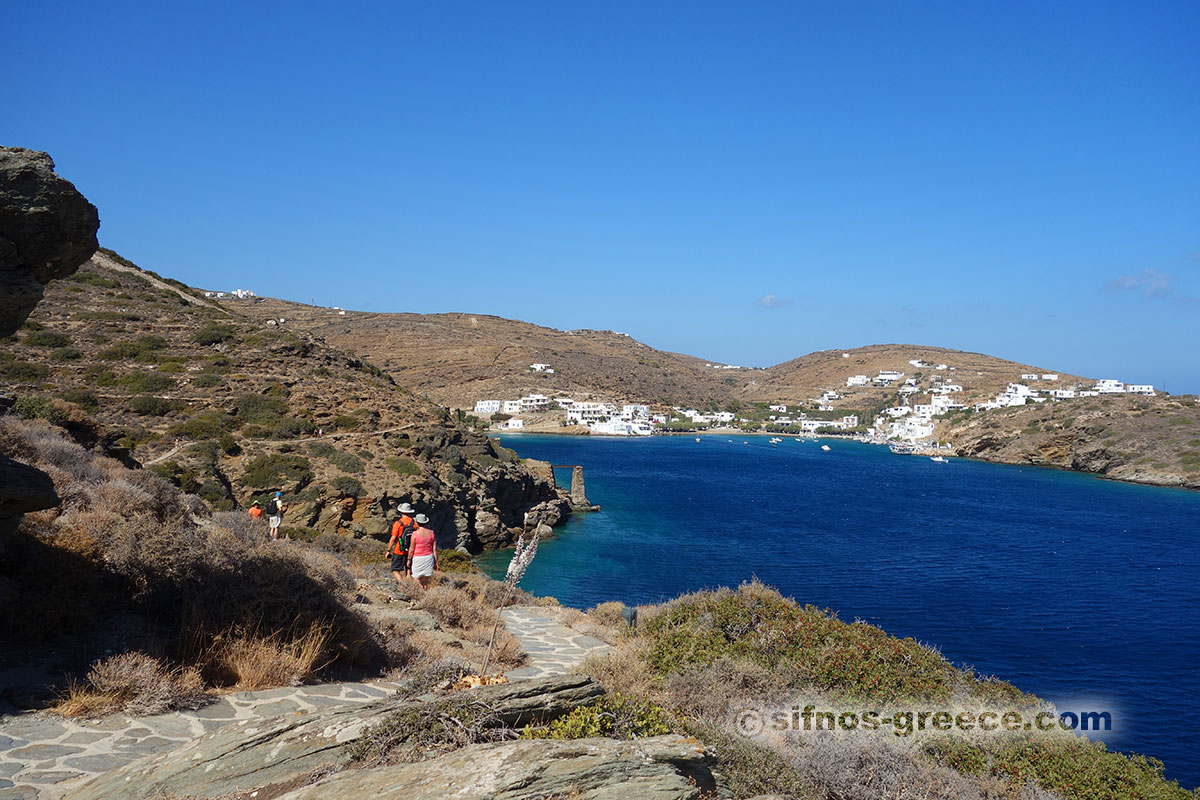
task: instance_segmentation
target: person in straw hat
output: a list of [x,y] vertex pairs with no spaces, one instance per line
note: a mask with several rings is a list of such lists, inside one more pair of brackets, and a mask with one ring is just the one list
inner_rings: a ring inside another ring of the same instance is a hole
[[415,512],[412,506],[404,502],[396,511],[396,515],[391,530],[391,537],[385,551],[385,557],[390,556],[392,560],[391,571],[398,585],[408,572],[408,554],[411,536],[416,528],[416,524],[412,516]]

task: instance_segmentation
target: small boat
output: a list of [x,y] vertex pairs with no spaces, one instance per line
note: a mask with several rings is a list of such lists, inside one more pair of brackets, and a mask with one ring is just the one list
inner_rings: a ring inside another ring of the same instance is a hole
[[831,450],[830,446],[826,445],[821,445],[821,449],[824,451],[829,451]]
[[702,441],[701,440],[700,437],[695,437],[695,441],[698,442]]
[[942,456],[939,455],[930,457],[931,461],[939,463],[947,463],[947,459]]

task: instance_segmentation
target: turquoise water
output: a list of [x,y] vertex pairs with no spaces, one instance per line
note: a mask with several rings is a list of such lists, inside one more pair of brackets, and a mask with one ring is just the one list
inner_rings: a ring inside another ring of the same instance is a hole
[[[584,466],[589,499],[605,508],[599,514],[577,515],[542,546],[521,587],[581,608],[614,599],[632,603],[654,602],[700,588],[735,585],[756,576],[784,594],[937,646],[952,663],[973,666],[1048,699],[1099,698],[1118,711],[1118,729],[1102,737],[1110,747],[1145,753],[1166,762],[1166,774],[1190,788],[1200,784],[1200,764],[1193,732],[1179,724],[1200,708],[1200,636],[1194,622],[1200,606],[1200,493],[1111,482],[1080,474],[953,459],[945,465],[852,442],[830,441],[830,452],[788,438],[773,448],[766,439],[719,436],[630,439],[508,435],[503,442],[523,456]],[[479,559],[492,575],[502,575],[510,554],[498,551]]]

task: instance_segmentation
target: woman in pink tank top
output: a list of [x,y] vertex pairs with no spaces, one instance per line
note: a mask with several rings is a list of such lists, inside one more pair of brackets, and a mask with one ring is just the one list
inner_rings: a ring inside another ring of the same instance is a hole
[[419,527],[412,533],[409,554],[410,575],[418,580],[423,589],[428,588],[430,577],[437,568],[436,539],[434,532],[426,526],[430,520],[423,514],[416,514],[415,521]]

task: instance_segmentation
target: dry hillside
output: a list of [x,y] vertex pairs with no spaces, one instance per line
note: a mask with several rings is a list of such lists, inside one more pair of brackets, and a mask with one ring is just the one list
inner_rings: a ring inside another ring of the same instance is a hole
[[412,502],[432,517],[441,542],[474,550],[507,544],[527,511],[540,506],[539,515],[553,525],[566,511],[553,487],[520,465],[515,455],[463,426],[447,410],[396,384],[380,369],[305,334],[232,313],[181,284],[135,268],[115,254],[99,252],[74,275],[48,285],[43,303],[0,352],[0,386],[15,395],[18,414],[55,421],[86,446],[96,445],[131,464],[140,463],[220,509],[240,507],[279,489],[291,506],[284,523],[299,537],[332,531],[378,536],[386,531],[386,513],[402,501]]

